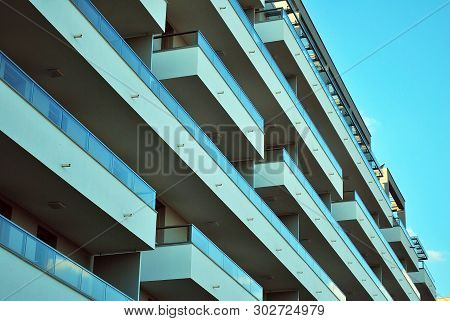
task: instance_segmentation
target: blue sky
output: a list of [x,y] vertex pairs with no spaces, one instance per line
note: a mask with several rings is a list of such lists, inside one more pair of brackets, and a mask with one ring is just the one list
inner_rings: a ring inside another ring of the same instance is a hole
[[439,296],[450,296],[450,98],[450,5],[448,5],[348,72],[343,72],[382,46],[449,1],[445,0],[402,0],[398,1],[386,0],[350,0],[344,1],[320,0],[302,0],[306,7],[359,110],[365,119],[372,134],[372,148],[379,162],[387,164],[406,199],[406,212],[408,229],[419,236],[424,243],[430,257],[427,263],[436,281]]

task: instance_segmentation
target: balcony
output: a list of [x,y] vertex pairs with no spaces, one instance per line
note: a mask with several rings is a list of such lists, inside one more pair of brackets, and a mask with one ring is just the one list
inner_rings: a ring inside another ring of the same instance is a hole
[[384,237],[389,243],[399,259],[404,262],[408,272],[418,272],[419,266],[419,258],[416,252],[416,248],[411,237],[408,232],[400,218],[394,214],[394,225],[392,228],[388,228],[380,229]]
[[254,175],[255,188],[281,218],[288,216],[299,216],[299,232],[297,238],[302,239],[305,247],[344,292],[350,301],[352,297],[379,300],[391,300],[391,297],[341,227],[332,216],[330,211],[302,173],[286,150],[278,150],[267,162],[255,164]]
[[[45,49],[52,54],[64,52],[64,60],[57,61],[72,74],[76,74],[76,87],[69,76],[60,80],[64,95],[71,98],[71,109],[84,118],[91,128],[137,171],[159,192],[161,200],[182,216],[185,221],[201,226],[203,232],[241,266],[248,267],[248,272],[265,288],[271,291],[288,288],[301,290],[302,298],[310,300],[337,300],[346,298],[330,283],[325,283],[316,263],[299,244],[290,245],[286,229],[276,216],[172,95],[156,78],[145,64],[91,3],[85,0],[60,0],[57,5],[53,2],[38,2],[31,4],[28,10],[34,14],[38,11],[75,50],[68,50],[52,37],[32,26],[24,36],[31,41],[45,42]],[[6,42],[10,51],[17,50],[21,45],[17,37],[0,38],[0,42]],[[35,60],[42,65],[46,55],[36,54],[23,60]],[[117,125],[120,118],[120,130],[112,131],[104,129]],[[11,29],[21,22],[7,20]],[[99,113],[89,113],[90,108],[95,108]],[[149,148],[147,141],[151,141],[155,144]],[[233,242],[226,236],[233,234]],[[175,167],[182,162],[183,169]],[[153,165],[149,169],[141,164]],[[254,256],[247,255],[250,248]],[[67,26],[68,19],[74,24]],[[48,81],[48,87],[55,86]],[[79,104],[85,100],[88,105]],[[90,85],[82,90],[85,83]],[[147,158],[148,153],[155,158]],[[136,137],[136,127],[139,131]]]
[[305,146],[302,156],[316,174],[312,181],[316,189],[332,191],[334,199],[339,199],[342,194],[342,173],[341,168],[308,115],[299,101],[294,91],[256,32],[251,22],[237,0],[184,1],[180,0],[173,0],[168,11],[168,17],[174,24],[175,30],[201,30],[221,59],[260,112],[266,121],[265,145],[269,146],[293,144],[301,144]]
[[263,158],[264,150],[264,120],[255,107],[204,37],[201,32],[189,32],[187,33],[159,36],[154,38],[154,54],[152,60],[152,71],[155,75],[185,108],[190,115],[202,126],[213,127],[214,133],[225,137],[216,139],[222,151],[234,160],[254,158],[254,150]]
[[238,0],[242,7],[245,9],[250,8],[248,9],[259,8],[263,8],[265,3],[265,0]]
[[436,291],[435,282],[430,272],[424,262],[422,262],[418,272],[410,272],[409,274],[420,292],[422,302],[423,301],[436,301]]
[[125,38],[140,36],[144,34],[159,34],[165,31],[166,22],[167,0],[129,0],[125,1],[119,0],[93,0],[93,2],[97,8],[99,8],[108,19]]
[[5,274],[1,277],[0,298],[10,300],[74,300],[127,301],[131,300],[128,296],[98,277],[88,270],[57,251],[6,218],[0,215],[0,264],[9,269],[10,273]]
[[[0,160],[2,170],[0,185],[6,196],[32,211],[56,230],[70,238],[78,244],[84,244],[90,239],[88,249],[95,253],[112,251],[147,250],[154,247],[154,232],[156,223],[155,202],[155,191],[86,128],[4,54],[0,51],[0,93],[3,103],[0,120],[0,139],[5,157]],[[55,215],[51,205],[58,205],[59,215]],[[80,227],[84,232],[80,233],[75,227]],[[93,221],[97,224],[85,224]],[[118,225],[112,230],[111,225]]]
[[301,94],[300,99],[316,123],[321,123],[321,132],[330,146],[333,146],[332,151],[345,172],[358,172],[361,176],[355,176],[345,182],[345,190],[357,190],[371,211],[382,213],[382,222],[384,226],[392,225],[392,219],[389,199],[379,181],[379,176],[383,175],[363,134],[361,134],[352,115],[343,106],[343,99],[339,98],[338,89],[327,74],[327,70],[319,59],[320,54],[314,46],[311,38],[300,20],[292,11],[293,6],[291,1],[278,1],[275,6],[284,6],[287,11],[281,8],[260,11],[256,13],[256,23],[255,28],[285,75],[296,79],[297,92]]
[[[243,300],[247,301],[262,300],[263,296],[263,291],[262,287],[210,240],[194,225],[187,226],[176,226],[157,229],[157,247],[155,251],[144,252],[142,261],[141,287],[150,294],[160,300],[230,300],[234,301]],[[164,265],[164,269],[159,268]]]
[[345,231],[350,231],[349,236],[370,266],[382,266],[382,283],[394,300],[420,300],[420,294],[413,282],[391,247],[384,237],[371,215],[356,192],[347,193],[345,201],[332,204],[332,214]]

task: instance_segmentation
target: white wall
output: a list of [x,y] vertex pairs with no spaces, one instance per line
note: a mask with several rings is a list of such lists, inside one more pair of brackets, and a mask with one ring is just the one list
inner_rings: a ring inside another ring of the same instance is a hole
[[253,296],[201,251],[191,244],[180,244],[182,245],[165,246],[159,247],[155,250],[142,253],[142,265],[141,282],[151,281],[185,279],[191,279],[212,295],[219,300],[256,300]]
[[12,207],[12,221],[27,231],[31,234],[36,236],[38,225],[43,227],[53,233],[57,238],[57,245],[56,249],[63,254],[68,255],[70,254],[70,258],[79,264],[89,269],[90,255],[91,254],[82,249],[71,241],[53,230],[43,222],[39,220],[26,210],[21,207],[17,204],[10,201],[0,195],[0,199],[5,203]]
[[[154,247],[156,216],[154,211],[103,167],[52,124],[1,80],[0,85],[0,96],[2,100],[0,107],[0,130],[74,188],[140,239],[147,243],[149,247]],[[125,220],[123,215],[127,213],[136,214]],[[71,163],[71,168],[62,168],[61,164]]]
[[[62,0],[57,3],[41,0],[29,0],[42,13],[71,45],[87,59],[97,71],[108,83],[129,105],[179,156],[229,208],[248,228],[277,258],[295,278],[320,300],[338,300],[326,285],[322,282],[308,264],[296,254],[286,241],[274,228],[259,211],[204,150],[181,125],[178,121],[138,77],[73,5],[69,0]],[[72,38],[75,33],[82,33],[83,37],[79,39]],[[132,99],[137,92],[144,98]],[[168,128],[177,131],[178,135],[168,132]],[[201,170],[205,168],[215,169],[206,173]],[[300,280],[299,271],[303,271],[303,275]],[[180,143],[184,144],[183,148],[178,147]],[[254,220],[247,220],[251,216]],[[276,251],[282,247],[283,251]]]
[[142,4],[148,11],[159,26],[164,32],[165,29],[166,15],[167,5],[167,1],[165,0],[140,0]]
[[76,291],[68,287],[40,270],[35,268],[15,255],[0,247],[0,300],[13,300],[18,301],[33,300],[51,300],[84,301],[88,299]]

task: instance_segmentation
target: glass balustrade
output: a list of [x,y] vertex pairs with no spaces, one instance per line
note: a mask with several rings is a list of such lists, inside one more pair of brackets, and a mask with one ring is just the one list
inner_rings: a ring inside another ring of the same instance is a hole
[[163,35],[154,37],[154,52],[158,52],[176,49],[196,46],[200,48],[211,63],[244,107],[249,115],[253,119],[260,129],[264,132],[264,120],[248,97],[228,70],[204,36],[200,31],[191,32]]
[[295,107],[303,117],[311,132],[317,140],[319,144],[324,151],[330,161],[333,165],[340,176],[342,177],[342,169],[322,137],[320,133],[301,104],[289,83],[285,77],[277,64],[256,31],[253,25],[248,18],[247,15],[237,0],[229,0],[229,2],[237,14],[250,35],[268,63],[276,76],[289,96]]
[[155,210],[156,195],[155,191],[139,176],[133,171],[83,125],[77,120],[32,79],[0,50],[0,79],[8,85],[55,126],[101,165],[145,203]]
[[131,301],[132,299],[91,272],[43,242],[36,237],[1,215],[0,216],[0,245],[7,250],[16,255],[33,266],[39,269],[92,300],[107,301]]
[[306,190],[308,194],[319,208],[325,219],[332,225],[334,229],[355,257],[362,267],[377,286],[386,298],[390,298],[390,296],[378,278],[374,273],[353,243],[342,228],[334,218],[328,208],[301,171],[286,149],[282,149],[282,160],[288,167],[294,175]]
[[[377,235],[389,253],[394,262],[393,262],[396,266],[401,272],[408,283],[417,296],[420,297],[420,294],[410,277],[390,245],[385,238],[382,233],[372,216],[357,193],[358,192],[352,192],[354,199],[361,209],[369,222],[371,224]],[[409,234],[408,235],[409,238]]]
[[159,228],[157,229],[156,240],[158,246],[163,246],[189,243],[195,246],[208,257],[239,284],[248,292],[254,296],[258,300],[263,300],[263,288],[255,281],[220,249],[210,240],[196,227],[193,225],[187,225],[185,226],[179,226]]
[[334,78],[329,69],[324,67],[326,64],[311,35],[295,8],[291,0],[277,1],[277,8],[273,9],[256,11],[256,22],[262,22],[281,19],[285,20],[300,47],[308,62],[312,67],[324,91],[327,95],[345,127],[363,160],[370,171],[371,175],[378,186],[385,200],[390,204],[388,196],[382,187],[378,177],[382,175],[381,170],[375,157],[359,128],[357,121],[354,120],[343,94],[340,92],[340,87],[336,85]]
[[277,216],[255,191],[253,187],[249,184],[221,152],[217,147],[166,88],[157,79],[126,42],[96,8],[89,0],[70,0],[87,19],[91,22],[92,26],[96,29],[137,75],[160,100],[199,144],[210,156],[216,163],[274,228],[296,252],[311,268],[318,276],[333,292],[339,298],[345,298],[345,297],[326,274],[281,221]]

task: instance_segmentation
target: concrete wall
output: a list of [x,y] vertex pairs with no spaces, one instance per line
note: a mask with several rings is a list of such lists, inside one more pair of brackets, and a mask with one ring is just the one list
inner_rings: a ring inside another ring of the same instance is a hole
[[140,277],[141,255],[140,253],[125,253],[127,254],[122,254],[99,256],[94,256],[94,267],[93,272],[100,277],[135,300],[139,300],[140,286]]
[[[315,95],[320,104],[336,131],[343,140],[343,142],[354,163],[359,163],[358,168],[369,188],[377,199],[383,199],[380,204],[380,208],[388,219],[392,222],[390,204],[386,202],[377,183],[369,184],[368,182],[373,181],[372,169],[368,168],[358,150],[359,147],[355,145],[352,139],[349,135],[341,118],[333,106],[324,90],[314,90]],[[284,20],[278,20],[269,22],[256,24],[255,28],[262,39],[265,43],[279,41],[284,41],[304,76],[312,88],[322,89],[318,78],[304,54],[299,54],[301,50],[295,39]],[[333,179],[336,180],[340,176],[335,174]]]
[[[2,103],[0,107],[0,130],[24,149],[102,210],[112,218],[150,246],[154,248],[154,233],[156,221],[156,215],[154,211],[103,167],[62,132],[7,85],[0,80],[0,97],[2,97]],[[123,216],[126,213],[140,213],[125,220]],[[72,163],[70,168],[62,168],[61,164]]]
[[130,46],[139,56],[144,63],[150,68],[151,68],[152,49],[153,43],[153,37],[151,36],[142,36],[140,37],[135,37],[126,39],[127,42]]
[[183,244],[181,245],[166,246],[158,247],[155,251],[142,252],[142,265],[141,282],[184,279],[191,279],[212,295],[219,300],[257,300],[207,256],[192,244]]
[[18,301],[33,300],[51,300],[84,301],[88,300],[85,296],[61,283],[57,280],[26,262],[20,258],[6,250],[0,247],[0,300],[13,300]]
[[[179,122],[155,96],[130,68],[117,54],[104,39],[68,0],[62,0],[57,3],[40,0],[31,0],[32,4],[43,14],[70,44],[85,57],[108,83],[129,105],[135,112],[157,132],[170,148],[176,152],[180,157],[229,208],[236,216],[277,258],[311,293],[315,293],[317,299],[332,300],[338,299],[330,290],[317,276],[306,262],[302,260],[276,230],[263,216],[222,170],[218,167],[209,155],[180,124]],[[140,93],[148,99],[132,99],[136,92]],[[83,38],[79,40],[73,38],[74,32],[83,33]],[[164,130],[170,128],[178,131],[178,136]],[[304,271],[302,281],[296,272],[300,270]],[[216,169],[206,173],[202,172],[204,168]],[[237,34],[247,31],[237,30],[231,30]],[[181,143],[185,143],[184,149],[177,146]],[[216,186],[218,182],[222,182],[220,189]],[[120,80],[116,79],[113,75],[120,75]],[[238,17],[234,16],[233,21],[237,23]],[[255,218],[251,221],[247,220],[248,216]],[[247,36],[247,43],[252,42]],[[281,247],[283,251],[275,251]],[[262,56],[254,59],[264,59]],[[148,103],[149,99],[154,105]],[[268,72],[266,68],[261,68]]]
[[264,133],[257,125],[240,101],[232,91],[228,84],[199,47],[190,47],[179,49],[160,52],[153,54],[152,70],[157,78],[161,80],[195,75],[199,77],[204,84],[215,98],[218,104],[229,116],[260,155],[264,156]]
[[[354,252],[349,245],[350,240],[346,237],[345,233],[332,216],[325,214],[317,204],[314,197],[309,194],[303,185],[283,161],[278,163],[262,163],[257,165],[255,169],[259,176],[254,179],[258,187],[275,186],[281,185],[285,187],[312,222],[314,222],[317,229],[335,250],[344,263],[350,261],[361,262],[358,258],[359,252]],[[386,299],[377,285],[370,277],[370,270],[366,270],[362,263],[347,265],[351,272],[359,279],[363,276],[368,280],[360,284],[366,289],[368,293],[379,293],[378,297]],[[317,194],[316,198],[321,198]],[[300,191],[301,195],[297,196]]]
[[159,26],[164,32],[165,29],[166,16],[167,6],[167,1],[165,0],[139,0],[142,4],[148,11]]
[[295,214],[293,215],[289,215],[279,216],[280,219],[284,224],[297,239],[298,241],[300,238],[300,219],[299,214]]
[[69,256],[70,253],[70,258],[79,264],[88,269],[89,269],[90,265],[90,260],[91,254],[83,249],[79,249],[79,247],[70,240],[66,238],[62,235],[58,233],[53,230],[43,222],[39,220],[29,212],[21,207],[17,204],[10,201],[0,195],[0,199],[5,203],[12,207],[12,221],[30,233],[36,236],[38,225],[43,227],[48,230],[52,233],[57,237],[57,244],[56,249],[63,254]]

